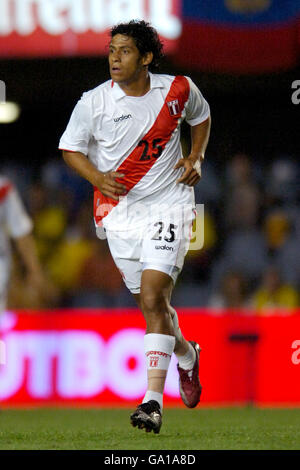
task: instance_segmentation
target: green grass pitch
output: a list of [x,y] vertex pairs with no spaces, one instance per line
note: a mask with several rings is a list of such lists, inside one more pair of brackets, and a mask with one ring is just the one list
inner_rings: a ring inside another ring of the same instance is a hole
[[300,409],[261,409],[253,407],[237,407],[233,408],[198,408],[193,410],[178,408],[165,408],[161,432],[157,435],[133,428],[129,422],[130,409],[26,409],[0,409],[0,450],[13,450],[29,449],[34,450],[153,450],[239,450],[289,450],[300,449]]

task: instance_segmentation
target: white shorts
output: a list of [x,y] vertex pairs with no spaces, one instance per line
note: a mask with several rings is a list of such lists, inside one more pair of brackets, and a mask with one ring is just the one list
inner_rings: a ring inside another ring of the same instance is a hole
[[188,217],[179,217],[175,219],[162,221],[160,216],[157,221],[155,218],[142,228],[123,231],[114,232],[106,230],[106,234],[110,250],[115,263],[119,270],[128,289],[134,294],[140,293],[142,271],[146,269],[158,270],[167,274],[172,278],[174,285],[183,266],[185,256],[188,250],[192,231],[192,225],[194,214]]

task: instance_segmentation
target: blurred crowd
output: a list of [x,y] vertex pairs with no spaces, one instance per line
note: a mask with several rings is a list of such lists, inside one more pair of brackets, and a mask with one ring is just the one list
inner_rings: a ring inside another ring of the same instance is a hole
[[[173,304],[177,306],[194,306],[209,307],[216,314],[226,308],[247,311],[255,310],[258,314],[264,314],[278,308],[289,315],[299,304],[300,272],[300,202],[299,163],[289,156],[278,156],[267,164],[242,153],[237,153],[216,169],[213,156],[208,154],[202,169],[202,179],[195,189],[197,204],[204,204],[204,247],[200,250],[190,250],[187,255],[184,268],[177,282],[173,297]],[[6,163],[0,171],[14,182],[34,223],[34,234],[40,261],[48,276],[51,295],[39,298],[24,281],[22,267],[15,255],[12,272],[9,300],[9,308],[108,307],[124,307],[135,306],[133,298],[127,290],[110,254],[106,240],[96,238],[93,220],[93,196],[91,186],[66,166],[62,159],[54,158],[36,170],[23,164]]]

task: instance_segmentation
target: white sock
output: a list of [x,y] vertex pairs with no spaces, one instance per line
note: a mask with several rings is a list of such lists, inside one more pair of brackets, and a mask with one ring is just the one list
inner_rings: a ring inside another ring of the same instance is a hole
[[144,336],[144,346],[145,354],[147,358],[147,369],[168,370],[169,365],[171,358],[175,345],[175,337],[173,336],[163,334],[149,333]]
[[189,349],[187,353],[185,355],[181,356],[177,356],[179,367],[185,370],[189,370],[193,368],[196,358],[196,353],[194,349],[190,343],[188,343],[189,345]]
[[149,402],[147,401],[153,400],[157,401],[159,403],[161,411],[162,411],[163,407],[163,394],[161,393],[149,390],[147,390],[142,403]]
[[[196,358],[196,354],[194,349],[190,343],[189,344],[189,349],[186,354],[182,356],[183,355],[180,356],[176,354],[177,360],[178,358],[179,367],[186,370],[189,370],[193,368]],[[172,318],[174,328],[175,336],[178,341],[181,341],[182,337],[182,334],[179,325],[178,317],[177,312],[173,309],[174,314]]]
[[[147,370],[160,370],[167,371],[170,363],[171,358],[175,345],[175,337],[168,335],[152,333],[144,335],[144,347],[145,353],[147,360]],[[150,400],[156,400],[159,404],[162,411],[163,405],[163,395],[162,393],[150,390],[147,390],[143,400],[143,404],[144,403]]]
[[175,309],[173,309],[173,311],[174,315],[173,315],[172,319],[174,330],[175,338],[179,341],[181,341],[182,337],[182,334],[179,325],[178,317],[177,313]]

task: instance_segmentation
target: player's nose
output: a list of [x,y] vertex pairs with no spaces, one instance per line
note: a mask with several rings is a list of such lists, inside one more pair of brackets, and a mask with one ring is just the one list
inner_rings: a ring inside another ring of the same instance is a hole
[[113,62],[111,63],[120,62],[121,57],[119,52],[118,51],[114,51],[111,57],[112,61]]

